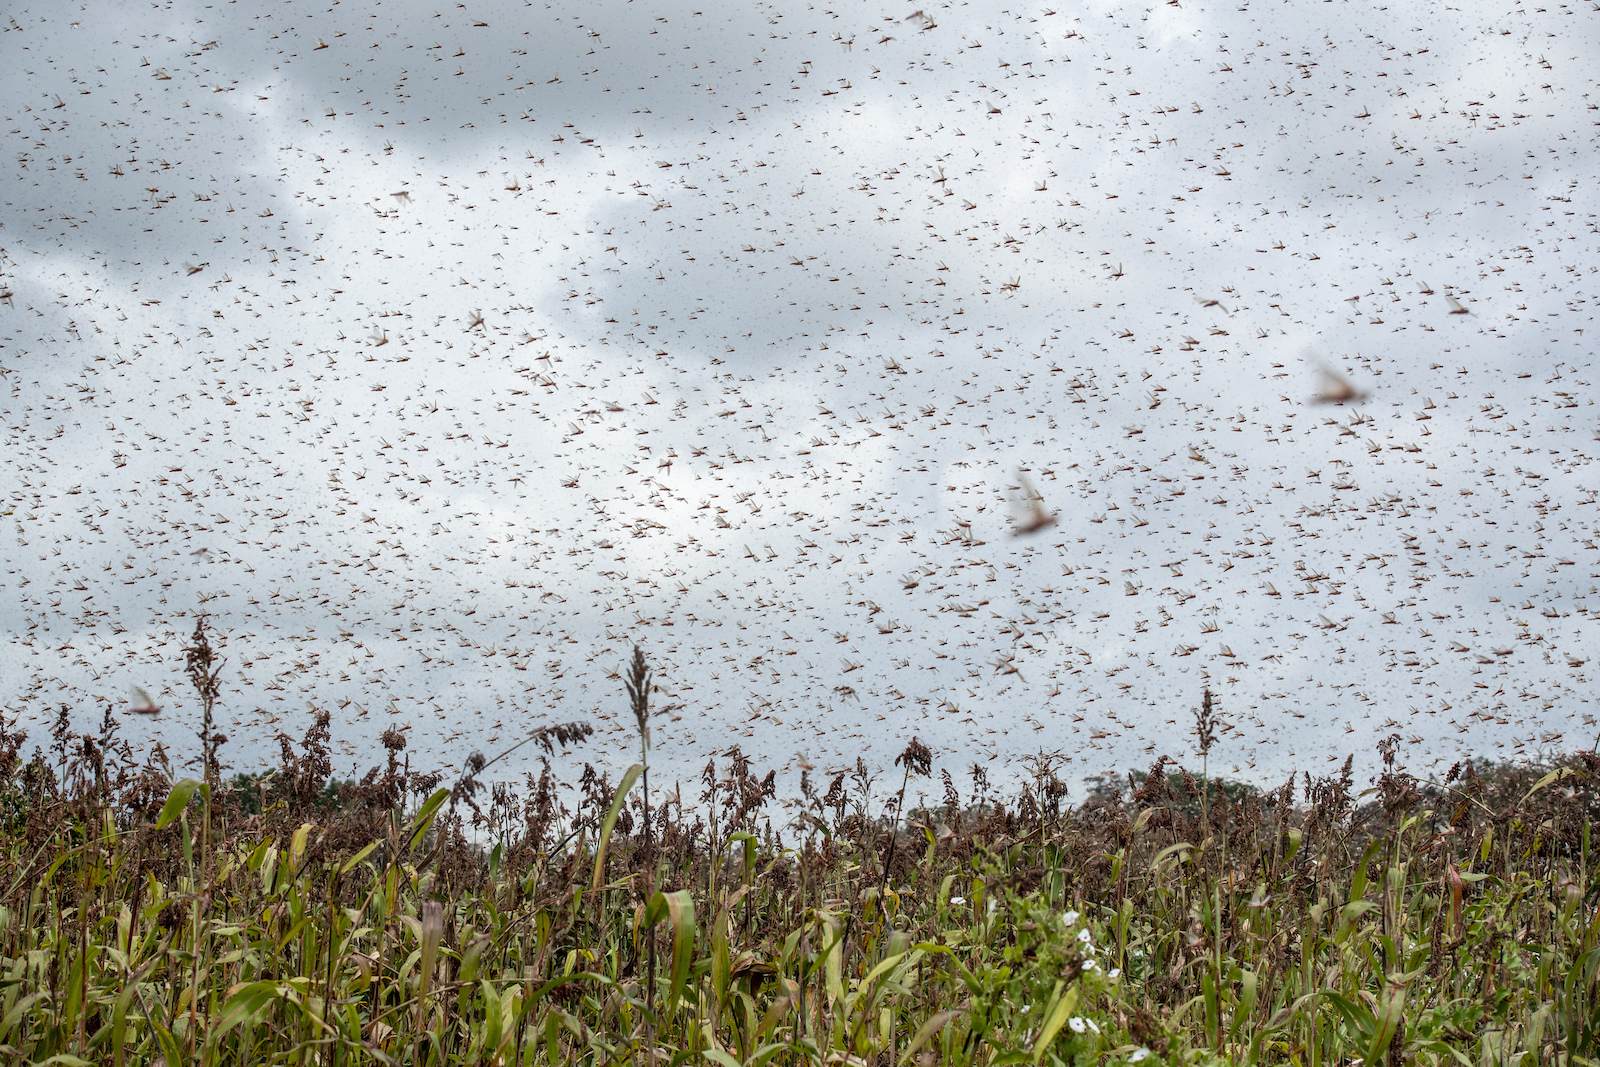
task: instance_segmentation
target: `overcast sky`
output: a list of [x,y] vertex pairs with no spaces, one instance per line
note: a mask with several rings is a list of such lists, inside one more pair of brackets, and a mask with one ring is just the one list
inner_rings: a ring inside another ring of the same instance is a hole
[[1194,764],[1191,710],[1209,684],[1228,723],[1211,766],[1262,784],[1327,769],[1397,733],[1411,770],[1435,774],[1466,753],[1499,758],[1594,743],[1589,697],[1600,643],[1594,343],[1599,36],[1594,4],[980,4],[288,3],[15,7],[0,45],[8,181],[0,214],[0,401],[5,429],[4,705],[33,733],[64,702],[84,730],[146,689],[163,714],[124,725],[192,759],[197,710],[181,657],[196,611],[209,611],[223,645],[225,756],[240,770],[262,765],[323,706],[333,712],[341,775],[377,762],[376,734],[406,725],[415,765],[456,765],[475,748],[491,755],[542,721],[594,720],[602,735],[567,758],[624,767],[638,751],[617,671],[639,641],[659,670],[654,755],[671,779],[736,743],[772,768],[886,766],[914,734],[952,771],[1043,749],[1066,754],[1065,778],[1146,765],[1161,752]]

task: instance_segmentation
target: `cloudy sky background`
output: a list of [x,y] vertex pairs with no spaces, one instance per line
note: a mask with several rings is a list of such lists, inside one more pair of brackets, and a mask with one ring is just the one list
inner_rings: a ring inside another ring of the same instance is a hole
[[[1594,5],[1268,4],[912,5],[293,3],[14,8],[0,42],[8,181],[0,204],[0,368],[7,458],[4,705],[36,738],[62,703],[86,730],[141,685],[165,711],[124,727],[192,759],[198,710],[181,670],[195,611],[209,612],[223,642],[225,755],[240,770],[263,765],[323,707],[333,711],[339,774],[370,767],[386,725],[407,726],[414,765],[456,766],[474,748],[493,754],[542,721],[594,720],[602,735],[568,758],[625,767],[637,749],[617,671],[638,640],[660,670],[655,757],[671,780],[737,743],[769,767],[887,765],[914,734],[951,770],[1043,749],[1067,753],[1066,778],[1144,765],[1161,752],[1192,762],[1191,711],[1209,684],[1229,724],[1212,764],[1259,783],[1326,769],[1396,733],[1412,770],[1594,743],[1588,696],[1600,648],[1593,371],[1599,34]],[[1013,537],[1030,485],[1057,524]],[[1327,369],[1366,395],[1360,403],[1315,404]]]

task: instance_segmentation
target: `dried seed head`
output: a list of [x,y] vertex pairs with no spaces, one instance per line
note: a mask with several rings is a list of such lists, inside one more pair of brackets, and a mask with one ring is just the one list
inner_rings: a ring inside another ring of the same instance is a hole
[[931,764],[932,752],[917,737],[913,737],[905,749],[895,761],[896,766],[903,765],[906,769],[908,776],[931,776]]
[[553,755],[556,747],[568,747],[590,736],[595,732],[595,728],[589,723],[572,722],[548,725],[537,731],[535,741],[547,754]]
[[1203,756],[1207,755],[1215,742],[1216,731],[1221,721],[1215,709],[1214,697],[1208,686],[1203,691],[1202,703],[1195,713],[1195,732],[1198,752]]
[[641,738],[645,738],[648,747],[648,725],[650,694],[652,686],[652,674],[641,647],[636,643],[625,684]]
[[184,920],[184,909],[181,903],[177,901],[171,901],[161,909],[157,918],[157,923],[161,928],[170,932],[176,929]]

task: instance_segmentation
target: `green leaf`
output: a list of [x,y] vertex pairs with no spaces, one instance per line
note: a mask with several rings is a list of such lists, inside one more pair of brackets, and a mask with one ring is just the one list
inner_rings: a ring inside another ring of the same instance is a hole
[[48,991],[39,991],[23,997],[15,1004],[0,1023],[0,1041],[6,1040],[21,1018],[37,1001],[48,995]]
[[498,1051],[501,1044],[503,1025],[503,1002],[488,979],[480,979],[480,993],[485,1007],[483,1051],[487,1052]]
[[348,873],[370,854],[375,850],[379,843],[378,841],[372,841],[344,864],[340,868],[339,872],[341,876]]
[[[773,1031],[794,1006],[794,1001],[789,995],[776,997],[768,1008],[754,1032],[754,1040],[759,1041]],[[751,1065],[757,1064],[763,1060],[759,1052],[750,1061]],[[787,1047],[782,1043],[777,1043],[777,1048]]]
[[1361,1037],[1370,1043],[1378,1024],[1370,1008],[1364,1003],[1337,993],[1323,992],[1319,995],[1330,1002],[1350,1026],[1358,1032]]
[[156,830],[163,829],[179,818],[193,796],[202,786],[202,782],[188,777],[176,783],[170,792],[156,823]]
[[1368,881],[1368,864],[1385,842],[1376,839],[1368,845],[1355,870],[1348,899],[1351,903],[1361,900],[1364,895]]
[[283,888],[301,874],[310,832],[313,828],[313,824],[307,821],[297,828],[291,837],[288,854],[289,864],[281,873],[280,888]]
[[1576,768],[1570,767],[1561,767],[1549,772],[1542,777],[1528,790],[1523,799],[1527,799],[1540,790],[1562,779],[1580,774]]
[[707,1049],[702,1053],[707,1059],[721,1067],[743,1067],[739,1060],[727,1052],[716,1049]]
[[1383,1062],[1383,1056],[1389,1045],[1403,1016],[1405,997],[1405,990],[1403,986],[1393,987],[1380,1004],[1376,1019],[1376,1026],[1366,1053],[1365,1064],[1375,1064]]
[[1303,831],[1296,828],[1291,828],[1286,831],[1288,842],[1284,852],[1283,862],[1287,863],[1296,856],[1303,842]]
[[694,904],[689,890],[680,890],[672,893],[657,892],[652,899],[646,915],[646,925],[654,926],[665,915],[669,917],[672,936],[672,957],[670,987],[668,997],[669,1007],[677,1004],[683,993],[692,967],[696,933]]
[[414,850],[420,842],[430,826],[433,819],[440,807],[449,798],[449,790],[442,788],[432,794],[424,803],[405,831],[408,850]]
[[1075,985],[1062,995],[1059,982],[1055,994],[1045,1014],[1045,1019],[1032,1053],[1032,1060],[1035,1065],[1039,1064],[1049,1047],[1077,1004],[1079,988]]
[[864,990],[869,989],[874,985],[879,977],[892,970],[900,964],[905,954],[903,952],[888,956],[879,962],[867,975],[861,982],[860,988]]
[[788,1042],[772,1042],[762,1046],[755,1051],[747,1062],[745,1067],[759,1067],[773,1058],[777,1053],[787,1050],[790,1046]]
[[[111,1032],[111,1049],[123,1047],[127,1026],[127,1017],[130,1006],[142,983],[160,960],[159,956],[153,955],[131,975],[124,979],[113,1006]],[[0,1031],[0,1040],[5,1034]]]
[[216,1026],[211,1035],[211,1040],[216,1041],[236,1026],[253,1021],[274,1001],[283,996],[283,988],[276,981],[259,981],[238,986],[233,989],[224,1005]]
[[843,945],[844,935],[842,930],[832,928],[835,936],[825,949],[826,954],[824,967],[825,987],[829,1000],[836,1008],[844,1001],[845,991],[843,976]]
[[901,1064],[909,1062],[917,1052],[930,1042],[955,1018],[966,1013],[959,1009],[947,1009],[933,1014],[920,1026],[901,1058]]
[[931,942],[920,942],[914,946],[917,950],[931,954],[940,954],[945,955],[970,994],[974,996],[982,995],[985,990],[983,982],[974,975],[956,956],[949,946]]
[[1220,1042],[1220,1002],[1215,973],[1209,969],[1202,976],[1202,998],[1204,1005],[1206,1030],[1208,1035],[1212,1035],[1210,1039]]
[[1359,900],[1344,906],[1340,909],[1341,923],[1348,924],[1352,923],[1362,915],[1375,909],[1379,906],[1376,902],[1363,900]]
[[1228,981],[1239,983],[1238,996],[1231,1006],[1231,1022],[1228,1033],[1229,1038],[1237,1040],[1247,1024],[1258,1027],[1258,1033],[1264,1030],[1254,1018],[1258,993],[1257,974],[1251,969],[1236,966],[1229,972]]
[[1150,864],[1151,870],[1159,870],[1170,857],[1176,857],[1176,862],[1181,863],[1188,861],[1188,853],[1193,851],[1195,846],[1187,842],[1178,842],[1163,849],[1155,855]]
[[177,1042],[169,1030],[158,1022],[151,1020],[151,1026],[154,1033],[163,1058],[168,1065],[184,1063]]
[[[719,914],[713,928],[710,955],[710,970],[712,994],[719,1008],[726,1004],[730,984],[731,962],[726,930],[725,914]],[[829,963],[829,992],[833,993],[832,978],[832,968],[834,961],[830,956]]]
[[639,764],[633,764],[624,775],[619,785],[610,808],[602,825],[591,884],[591,894],[597,894],[601,887],[605,859],[610,837],[629,792],[642,773],[643,767]]

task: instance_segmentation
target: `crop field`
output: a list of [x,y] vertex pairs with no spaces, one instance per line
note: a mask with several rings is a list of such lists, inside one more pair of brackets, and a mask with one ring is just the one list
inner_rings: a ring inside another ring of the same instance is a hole
[[[1600,917],[1590,837],[1600,760],[1588,751],[1527,766],[1466,761],[1431,783],[1397,767],[1398,737],[1379,742],[1383,772],[1364,790],[1344,768],[1265,791],[1205,775],[1218,714],[1208,693],[1193,724],[1200,769],[1160,759],[1142,773],[1108,772],[1074,805],[1049,752],[1027,760],[1016,791],[991,789],[983,766],[943,767],[915,740],[887,776],[859,767],[787,798],[735,748],[707,763],[698,797],[645,791],[648,752],[616,782],[588,767],[572,791],[557,780],[549,755],[588,736],[582,722],[534,730],[542,771],[513,784],[479,756],[454,783],[408,769],[400,731],[383,736],[390,760],[357,782],[331,780],[326,712],[270,774],[224,780],[212,758],[202,779],[176,779],[160,749],[136,759],[109,711],[98,735],[73,734],[64,715],[48,746],[25,756],[22,735],[0,729],[0,970],[0,1056],[17,1064],[519,1064],[697,1067],[986,1067],[1142,1063],[1584,1065],[1596,1060]],[[642,726],[650,704],[650,672],[639,655],[626,682]],[[209,709],[206,639],[199,628],[189,671]],[[907,804],[918,785],[943,793],[943,804]]]

